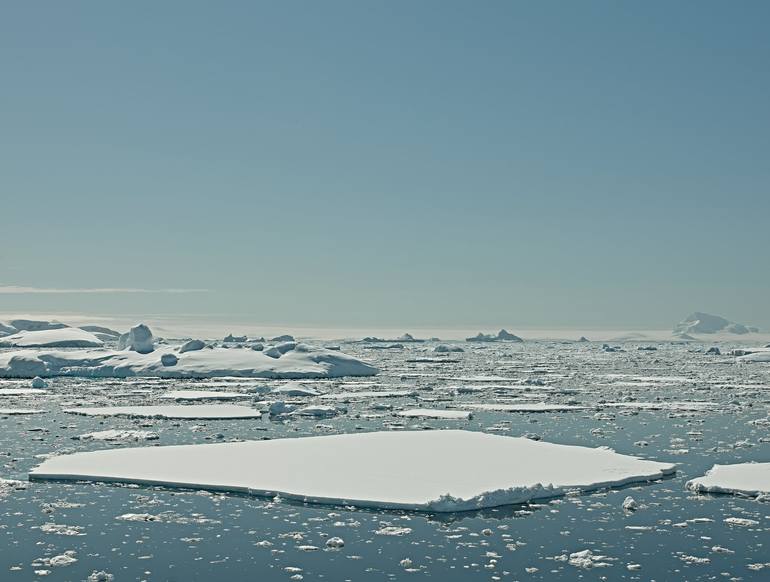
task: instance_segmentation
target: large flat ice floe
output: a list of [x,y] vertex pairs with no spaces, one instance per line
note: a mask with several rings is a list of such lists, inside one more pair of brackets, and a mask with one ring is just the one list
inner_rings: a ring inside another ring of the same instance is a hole
[[770,496],[770,462],[766,463],[749,463],[726,465],[715,465],[703,476],[686,482],[686,489],[698,492],[737,494],[753,497],[763,496]]
[[72,408],[64,409],[64,412],[86,416],[113,416],[143,418],[194,419],[234,419],[261,418],[261,411],[244,406],[225,404],[217,404],[215,405],[166,405],[90,407]]
[[37,347],[58,348],[93,348],[100,347],[104,344],[100,339],[90,332],[77,328],[66,327],[62,328],[34,331],[21,331],[15,334],[0,338],[0,347],[12,347],[33,348]]
[[342,352],[296,344],[275,358],[250,349],[237,349],[215,348],[180,353],[177,347],[163,346],[145,354],[129,350],[34,350],[28,349],[0,353],[0,377],[26,378],[60,376],[99,377],[129,377],[134,376],[172,378],[251,377],[283,379],[324,378],[350,376],[370,376],[379,372],[376,368]]
[[675,471],[673,464],[643,460],[607,449],[569,446],[461,430],[380,432],[215,444],[172,446],[106,450],[53,457],[31,471],[29,479],[83,480],[131,483],[238,492],[295,499],[308,502],[441,512],[464,511],[520,503],[562,495],[571,490],[586,491],[658,479]]

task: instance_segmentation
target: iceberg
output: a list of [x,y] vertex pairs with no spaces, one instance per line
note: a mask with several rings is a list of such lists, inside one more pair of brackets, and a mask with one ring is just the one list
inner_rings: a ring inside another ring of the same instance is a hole
[[510,333],[506,329],[501,329],[497,335],[485,334],[481,332],[475,336],[466,338],[466,341],[471,342],[491,342],[502,341],[523,342],[523,339],[515,335]]
[[203,349],[207,345],[202,340],[196,339],[191,339],[183,344],[179,349],[179,353],[184,353]]
[[77,328],[63,327],[49,330],[21,331],[15,334],[3,337],[0,341],[0,347],[14,347],[33,348],[37,347],[60,348],[91,348],[103,346],[103,341],[90,332]]
[[127,334],[121,335],[118,341],[118,349],[122,350],[126,349],[143,354],[151,353],[154,349],[154,341],[152,332],[145,324],[140,324],[131,328]]
[[678,335],[728,333],[732,334],[743,335],[754,332],[756,328],[746,326],[738,323],[732,322],[722,317],[700,312],[696,312],[691,314],[673,328],[674,334]]
[[437,353],[453,353],[453,352],[457,353],[466,351],[461,347],[456,345],[440,344],[435,347],[433,351]]
[[68,327],[67,325],[59,322],[40,321],[36,320],[16,319],[9,322],[12,327],[19,331],[42,331],[60,329]]
[[[164,345],[147,354],[128,350],[38,350],[26,349],[18,351],[0,352],[0,378],[25,378],[61,376],[86,377],[146,377],[179,378],[245,377],[283,379],[303,379],[351,376],[371,376],[378,373],[378,369],[342,352],[310,347],[304,344],[296,344],[274,358],[257,351],[221,348],[215,348],[179,353],[172,347]],[[165,354],[175,355],[178,361],[172,366],[163,365],[162,359]]]
[[63,480],[130,483],[234,492],[328,504],[437,512],[455,512],[515,504],[563,495],[569,491],[587,491],[656,480],[673,473],[677,466],[619,454],[609,449],[561,445],[519,437],[510,437],[460,430],[390,431],[228,443],[113,449],[51,457],[29,473],[30,480]]
[[688,481],[685,486],[690,491],[699,492],[735,494],[753,497],[763,497],[770,496],[770,462],[764,463],[746,463],[726,465],[715,464],[704,476]]

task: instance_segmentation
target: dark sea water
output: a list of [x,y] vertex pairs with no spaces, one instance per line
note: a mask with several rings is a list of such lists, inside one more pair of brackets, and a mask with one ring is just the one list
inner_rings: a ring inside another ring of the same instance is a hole
[[[369,398],[345,402],[346,413],[331,419],[273,420],[171,420],[85,417],[61,412],[66,407],[156,403],[166,389],[213,388],[209,382],[191,381],[53,379],[45,395],[2,397],[1,408],[41,408],[47,413],[28,416],[0,416],[0,478],[26,480],[28,471],[47,455],[112,447],[202,443],[382,430],[461,428],[514,436],[526,435],[556,443],[611,447],[621,453],[679,464],[676,476],[652,483],[565,497],[539,503],[460,514],[422,514],[303,504],[231,494],[89,483],[29,482],[24,489],[4,488],[0,498],[0,580],[85,580],[95,571],[105,571],[118,580],[304,580],[355,581],[406,579],[459,580],[770,580],[770,504],[733,496],[703,496],[686,491],[683,484],[718,463],[770,461],[770,427],[753,421],[767,418],[770,399],[770,364],[739,365],[729,356],[706,356],[699,345],[655,344],[657,351],[640,351],[637,344],[625,344],[622,352],[604,353],[598,345],[538,342],[519,345],[468,346],[439,363],[407,361],[440,357],[428,351],[432,344],[406,345],[405,349],[381,350],[358,344],[343,344],[343,350],[371,361],[382,369],[375,388],[414,388],[419,396],[378,400],[398,407],[458,407],[470,402],[569,402],[590,405],[590,410],[553,414],[477,412],[471,421],[403,421],[387,411],[372,410]],[[601,402],[631,400],[651,402],[699,400],[718,404],[698,413],[672,409],[646,412],[601,408]],[[111,428],[140,429],[159,433],[159,440],[131,443],[111,443],[76,440],[77,435]],[[364,378],[315,383],[324,392],[353,390]],[[598,566],[586,569],[570,563],[568,555],[590,549]],[[234,380],[216,382],[216,388],[244,389],[276,382]],[[66,554],[77,560],[65,565],[48,564],[45,560]],[[641,507],[635,512],[624,511],[622,502],[631,495]],[[723,520],[732,517],[754,520],[757,525],[731,525]],[[0,380],[0,387],[28,387],[29,381]],[[457,395],[456,386],[479,386],[482,392]],[[343,538],[343,548],[326,548],[329,537]],[[489,458],[490,463],[507,463],[505,458]]]

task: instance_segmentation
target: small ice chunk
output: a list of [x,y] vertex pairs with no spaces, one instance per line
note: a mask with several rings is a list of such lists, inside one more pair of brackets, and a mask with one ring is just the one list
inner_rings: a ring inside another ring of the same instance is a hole
[[631,496],[627,496],[623,502],[622,506],[624,510],[629,511],[636,511],[639,507],[637,502]]

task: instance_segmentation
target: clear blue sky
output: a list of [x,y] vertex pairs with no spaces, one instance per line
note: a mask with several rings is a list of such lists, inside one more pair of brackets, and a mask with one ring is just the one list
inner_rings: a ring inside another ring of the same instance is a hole
[[298,324],[442,324],[667,327],[693,310],[712,311],[743,322],[770,328],[770,43],[768,2],[533,2],[373,1],[322,2],[72,1],[62,2],[4,2],[0,12],[0,284],[45,289],[209,289],[190,293],[0,293],[0,311],[241,314],[257,320]]

